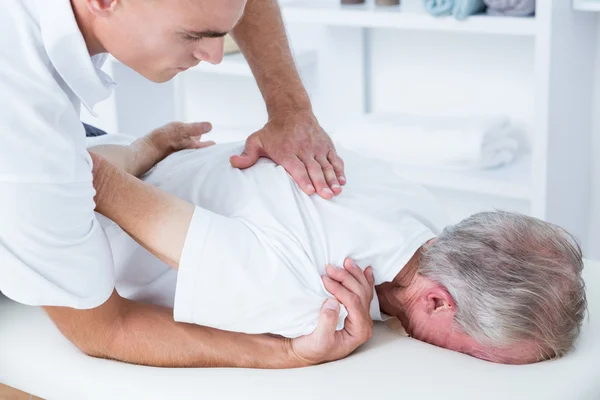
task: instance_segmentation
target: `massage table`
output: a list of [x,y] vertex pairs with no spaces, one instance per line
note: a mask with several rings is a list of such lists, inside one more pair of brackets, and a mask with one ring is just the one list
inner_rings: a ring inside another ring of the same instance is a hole
[[178,369],[145,367],[89,357],[83,354],[62,336],[41,308],[20,305],[4,297],[0,298],[0,382],[48,400],[167,399],[303,399],[528,399],[561,400],[600,399],[600,262],[587,262],[584,272],[589,304],[589,314],[575,350],[564,358],[525,366],[500,365],[480,360],[401,336],[379,323],[374,327],[373,338],[352,355],[343,360],[308,368],[284,370],[219,369]]

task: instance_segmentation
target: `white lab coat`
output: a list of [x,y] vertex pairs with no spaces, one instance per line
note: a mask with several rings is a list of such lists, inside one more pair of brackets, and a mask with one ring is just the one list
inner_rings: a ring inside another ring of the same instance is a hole
[[93,164],[85,146],[85,134],[79,116],[81,102],[91,111],[94,105],[108,97],[114,82],[99,69],[106,56],[90,57],[74,16],[69,0],[3,0],[0,16],[0,291],[16,301],[30,305],[67,306],[77,308],[93,308],[105,302],[114,288],[113,259],[105,234],[95,217],[91,169]]

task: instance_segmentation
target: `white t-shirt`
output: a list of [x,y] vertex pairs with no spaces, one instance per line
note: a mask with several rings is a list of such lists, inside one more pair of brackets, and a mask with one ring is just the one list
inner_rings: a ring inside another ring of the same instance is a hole
[[[250,333],[268,332],[290,337],[296,337],[312,332],[316,326],[323,302],[330,296],[321,280],[327,264],[342,265],[345,257],[351,257],[363,268],[373,266],[376,284],[392,280],[420,246],[435,235],[448,221],[432,196],[422,188],[397,176],[385,164],[339,149],[345,162],[347,181],[342,194],[330,200],[304,194],[284,169],[268,159],[260,159],[254,167],[240,171],[230,166],[229,157],[242,151],[244,143],[219,144],[206,149],[179,152],[170,156],[146,174],[144,180],[197,206],[186,239],[178,272],[171,269],[135,243],[114,224],[103,218],[115,259],[118,291],[126,297],[174,306],[175,320],[228,330]],[[371,309],[372,319],[381,319],[376,298]],[[342,329],[347,312],[342,308],[337,328]]]
[[90,110],[98,102],[107,98],[114,83],[99,68],[106,56],[90,56],[73,14],[69,0],[3,0],[0,15],[0,174],[0,291],[16,301],[31,305],[47,305],[92,308],[102,304],[110,295],[114,287],[114,273],[109,245],[94,212],[91,160],[86,150],[85,133],[79,115],[81,101]]

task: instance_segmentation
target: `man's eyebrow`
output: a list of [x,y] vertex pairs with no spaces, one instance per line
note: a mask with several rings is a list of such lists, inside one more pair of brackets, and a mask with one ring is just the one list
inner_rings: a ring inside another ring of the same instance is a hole
[[188,34],[192,36],[204,38],[216,38],[223,37],[229,33],[227,32],[222,32],[209,30],[201,31],[190,31],[186,30],[185,32]]

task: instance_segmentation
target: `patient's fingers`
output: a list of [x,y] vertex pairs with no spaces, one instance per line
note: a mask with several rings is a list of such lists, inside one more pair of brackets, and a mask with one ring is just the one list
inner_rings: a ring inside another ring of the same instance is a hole
[[311,195],[315,193],[315,188],[312,183],[305,165],[299,158],[295,157],[285,161],[281,164],[297,183],[302,191],[308,195]]
[[182,125],[184,125],[183,129],[184,133],[184,137],[186,136],[188,137],[193,136],[197,137],[207,133],[212,130],[212,125],[208,122],[198,122],[196,123],[187,123]]
[[197,148],[196,149],[209,147],[214,145],[217,143],[213,141],[209,141],[203,142],[196,140],[191,141],[189,144],[186,148],[191,149]]
[[316,160],[320,165],[326,181],[330,189],[337,195],[341,193],[342,189],[339,183],[333,166],[326,157],[317,157]]
[[313,158],[314,159],[307,159],[305,162],[310,178],[317,192],[321,197],[325,199],[329,199],[333,198],[335,194],[330,188],[325,179],[323,168],[319,162]]
[[[201,122],[197,123],[182,124],[174,123],[173,125],[173,129],[170,135],[171,141],[171,147],[175,150],[180,150],[188,148],[200,148],[196,145],[199,143],[198,139],[204,134],[208,133],[212,128],[211,124],[207,122]],[[199,146],[203,148],[207,146]]]
[[198,145],[198,139],[212,129],[211,123],[206,122],[192,123],[172,122],[152,131],[147,137],[149,141],[159,152],[162,159],[174,151],[190,148],[196,148],[205,147],[211,144],[206,144]]

